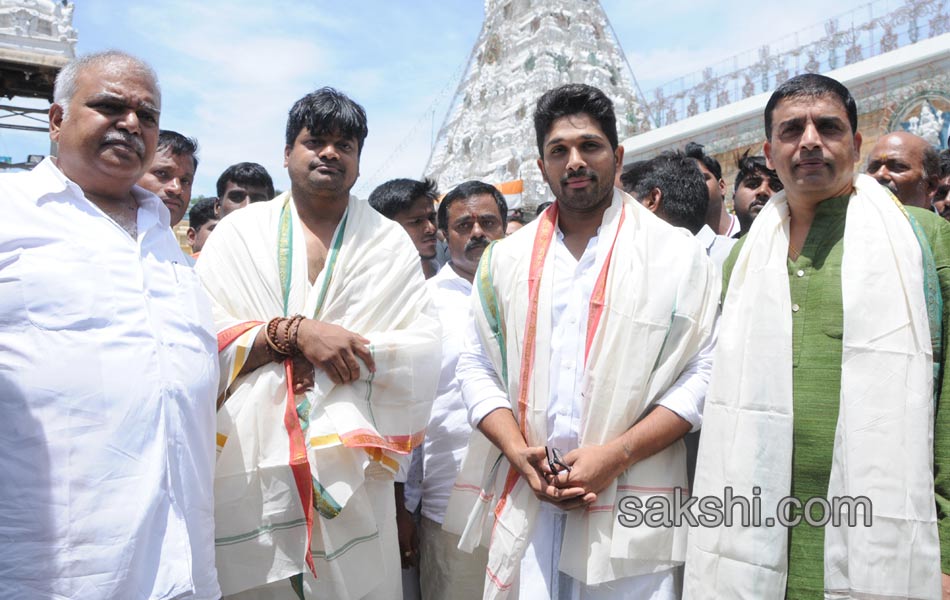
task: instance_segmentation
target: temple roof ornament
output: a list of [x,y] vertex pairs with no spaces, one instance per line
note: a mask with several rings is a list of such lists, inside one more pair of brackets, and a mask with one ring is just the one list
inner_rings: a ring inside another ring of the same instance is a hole
[[427,176],[435,178],[443,192],[468,179],[479,179],[494,184],[520,179],[524,181],[523,203],[529,208],[546,199],[549,192],[536,165],[538,151],[531,115],[537,100],[545,91],[566,83],[587,83],[603,90],[615,103],[619,140],[649,128],[649,120],[641,108],[643,101],[638,97],[635,80],[606,15],[597,0],[486,0],[484,23],[437,139],[425,170]]
[[50,0],[0,0],[0,48],[7,48],[27,52],[72,58],[75,56],[75,47],[78,37],[72,25],[74,6],[71,2]]
[[894,3],[887,0],[874,0],[868,4],[828,20],[820,25],[785,37],[770,45],[723,60],[715,66],[674,80],[647,94],[653,101],[642,108],[652,119],[651,128],[658,128],[681,120],[773,89],[792,76],[804,73],[821,73],[858,62],[950,31],[950,0],[905,0],[894,10]]

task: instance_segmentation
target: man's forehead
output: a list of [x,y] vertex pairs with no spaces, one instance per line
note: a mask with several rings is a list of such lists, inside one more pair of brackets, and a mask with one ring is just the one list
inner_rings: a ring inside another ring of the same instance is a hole
[[[869,156],[873,157],[885,154],[905,155],[912,156],[917,159],[922,160],[925,141],[914,136],[905,136],[894,134],[888,134],[878,139],[871,151]],[[919,139],[922,144],[914,143]]]
[[836,117],[848,120],[847,111],[842,101],[833,94],[823,94],[818,96],[806,95],[797,95],[781,99],[776,105],[774,111],[787,113],[784,120],[799,118],[808,113],[824,117]]
[[86,89],[88,95],[95,95],[127,101],[132,100],[142,103],[147,103],[149,108],[159,111],[161,103],[161,96],[156,83],[150,74],[131,63],[123,62],[100,65],[91,65],[80,72],[77,78],[77,85]]
[[336,128],[321,128],[316,130],[312,130],[306,126],[301,129],[297,137],[318,138],[330,138],[346,140],[354,142],[358,141],[355,135],[351,134],[345,133],[340,129]]
[[193,173],[195,171],[194,164],[194,155],[187,153],[176,153],[169,147],[164,147],[157,150],[152,162],[152,166],[160,165],[177,165],[183,167],[185,170]]
[[232,180],[228,180],[225,186],[225,192],[226,194],[231,191],[238,191],[250,193],[257,191],[266,191],[267,187],[266,185],[244,183],[240,183]]
[[413,199],[408,208],[403,212],[415,216],[420,216],[430,214],[436,212],[435,206],[433,200],[425,196],[420,196]]
[[777,174],[768,172],[767,170],[757,168],[749,172],[743,177],[742,181],[755,181],[760,182],[766,179],[777,179]]
[[552,123],[545,137],[545,143],[549,144],[560,140],[565,133],[571,130],[580,130],[584,132],[579,135],[584,138],[597,139],[602,139],[606,140],[606,136],[599,124],[591,115],[581,112],[562,116],[555,119]]

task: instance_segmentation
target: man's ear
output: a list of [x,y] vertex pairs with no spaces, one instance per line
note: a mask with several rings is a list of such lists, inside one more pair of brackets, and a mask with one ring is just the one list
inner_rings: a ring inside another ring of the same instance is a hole
[[935,175],[931,175],[924,180],[926,192],[931,201],[935,195],[940,183],[940,179]]
[[289,166],[289,160],[292,149],[293,148],[289,145],[285,145],[284,156],[284,160],[283,167],[286,168]]
[[771,146],[769,141],[766,141],[763,145],[763,153],[766,159],[766,166],[770,169],[774,171],[775,167],[772,161],[771,156]]
[[661,208],[662,202],[662,192],[658,187],[654,187],[641,202],[645,207],[655,214],[658,214]]
[[537,164],[542,174],[543,180],[550,185],[550,183],[548,180],[547,175],[545,171],[543,160],[540,157],[537,161]]
[[193,227],[189,227],[186,234],[187,240],[190,245],[194,251],[194,246],[196,241],[197,233]]
[[50,106],[49,113],[49,131],[50,139],[54,142],[58,142],[61,133],[61,129],[64,113],[62,106],[55,103]]

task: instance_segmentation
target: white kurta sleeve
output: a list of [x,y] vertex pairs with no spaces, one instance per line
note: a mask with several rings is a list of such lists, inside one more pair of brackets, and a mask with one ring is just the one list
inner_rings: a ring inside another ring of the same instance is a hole
[[699,431],[702,424],[702,415],[713,364],[713,357],[718,334],[719,318],[705,343],[686,365],[683,371],[657,403],[672,411],[692,425],[691,432]]
[[510,408],[511,405],[506,391],[499,376],[486,353],[476,330],[474,320],[470,320],[465,336],[456,371],[460,384],[463,400],[467,408],[469,423],[476,429],[480,421],[489,413],[499,408]]

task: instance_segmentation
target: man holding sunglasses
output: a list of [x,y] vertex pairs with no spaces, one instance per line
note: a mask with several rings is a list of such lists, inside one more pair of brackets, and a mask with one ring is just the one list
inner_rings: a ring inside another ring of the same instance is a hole
[[684,541],[672,527],[626,527],[619,518],[624,497],[672,494],[686,483],[684,434],[698,427],[707,382],[720,281],[704,250],[688,232],[663,222],[613,184],[622,160],[612,103],[599,89],[574,83],[547,92],[539,99],[534,117],[542,172],[557,201],[522,231],[486,248],[473,282],[473,321],[456,369],[474,432],[442,526],[462,536],[460,549],[472,549],[481,542],[489,547],[483,598],[635,598],[678,599],[678,572]]

